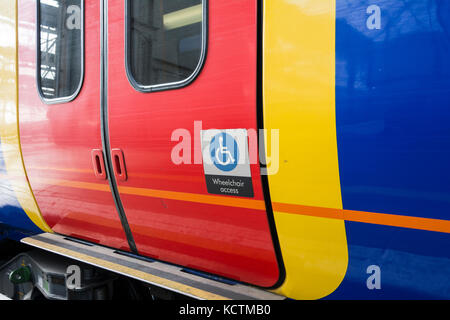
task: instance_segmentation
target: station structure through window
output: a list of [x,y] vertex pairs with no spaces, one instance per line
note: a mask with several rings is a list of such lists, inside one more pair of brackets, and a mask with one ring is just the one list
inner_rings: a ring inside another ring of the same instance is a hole
[[133,85],[141,90],[174,87],[182,85],[191,79],[200,68],[204,55],[206,23],[205,18],[205,0],[173,0],[169,1],[159,0],[127,0],[127,29],[127,51],[126,49],[128,75]]
[[69,101],[73,99],[80,89],[83,75],[83,0],[39,0],[38,5],[38,55],[37,59],[38,63],[37,70],[38,86],[41,97],[47,102],[58,101]]

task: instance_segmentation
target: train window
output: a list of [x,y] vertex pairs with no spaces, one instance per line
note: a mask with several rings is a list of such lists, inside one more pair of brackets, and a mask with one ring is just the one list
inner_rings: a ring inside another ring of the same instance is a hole
[[126,6],[126,62],[128,79],[135,89],[146,92],[183,86],[191,82],[199,72],[205,56],[206,36],[206,0],[128,0]]
[[37,0],[38,20],[37,45],[38,45],[37,62],[37,73],[38,87],[41,98],[48,103],[57,103],[69,101],[75,98],[81,87],[83,75],[83,19],[83,0]]

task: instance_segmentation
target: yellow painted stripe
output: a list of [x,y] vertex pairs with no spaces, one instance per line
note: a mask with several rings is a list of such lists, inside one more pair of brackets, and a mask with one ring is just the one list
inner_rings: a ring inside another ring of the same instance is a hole
[[45,232],[52,232],[50,228],[43,218],[38,207],[27,178],[24,166],[20,144],[19,130],[18,99],[18,33],[17,1],[0,1],[0,27],[2,34],[2,44],[0,50],[1,62],[0,77],[0,132],[1,146],[6,169],[8,176],[15,178],[9,179],[14,192],[14,194],[22,208],[33,223]]
[[[268,176],[271,198],[274,203],[285,203],[337,209],[342,209],[337,147],[335,117],[335,0],[281,0],[277,1],[264,1],[263,102],[264,128],[268,130],[268,150],[272,150],[271,130],[279,130],[279,171]],[[348,253],[344,219],[327,219],[310,215],[288,214],[277,210],[275,205],[274,216],[286,271],[286,280],[277,292],[298,299],[317,299],[328,295],[336,289],[344,278],[348,263]]]
[[167,279],[156,276],[131,268],[108,261],[100,259],[81,253],[50,244],[31,238],[28,238],[21,240],[25,243],[49,250],[53,252],[58,253],[64,256],[74,258],[101,267],[133,277],[169,288],[195,296],[201,299],[210,300],[230,300],[225,297],[218,295],[196,288],[180,283]]

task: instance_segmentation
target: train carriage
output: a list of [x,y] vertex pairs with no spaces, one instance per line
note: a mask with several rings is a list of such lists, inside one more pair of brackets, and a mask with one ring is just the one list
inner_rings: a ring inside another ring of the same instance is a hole
[[[36,0],[19,0],[0,3],[1,42],[0,55],[0,237],[17,241],[84,263],[106,269],[160,288],[200,298],[379,299],[448,299],[450,295],[450,58],[450,3],[442,0],[280,0],[276,1],[160,0]],[[195,285],[196,277],[210,282]],[[118,252],[122,260],[109,257]],[[10,274],[10,265],[0,271]],[[233,294],[225,292],[234,285]]]

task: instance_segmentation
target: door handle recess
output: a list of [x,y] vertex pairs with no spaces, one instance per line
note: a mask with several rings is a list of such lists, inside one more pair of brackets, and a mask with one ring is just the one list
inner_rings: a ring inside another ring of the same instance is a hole
[[91,157],[95,175],[98,179],[103,180],[107,178],[105,169],[103,153],[101,149],[93,149],[91,152]]
[[127,179],[127,175],[123,153],[121,149],[112,149],[111,151],[111,155],[113,166],[114,173],[117,179],[122,181],[126,181]]

